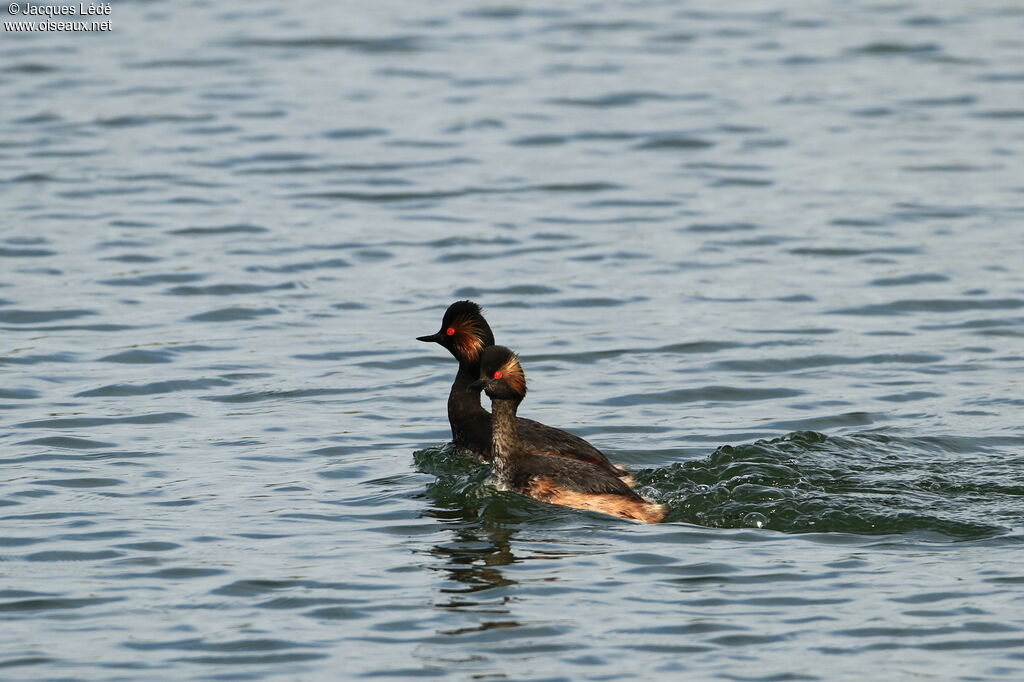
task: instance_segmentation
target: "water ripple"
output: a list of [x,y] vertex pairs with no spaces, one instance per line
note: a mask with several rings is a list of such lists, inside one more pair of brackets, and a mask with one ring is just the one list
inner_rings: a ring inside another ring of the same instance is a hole
[[171,412],[123,417],[80,417],[56,418],[23,422],[17,425],[20,428],[28,428],[67,429],[109,425],[114,424],[162,424],[186,419],[193,416],[185,413]]
[[[1020,9],[1008,3],[844,3],[842,16],[815,4],[633,3],[407,3],[366,11],[303,0],[271,6],[227,0],[215,3],[117,3],[112,18],[117,33],[176,38],[130,42],[25,31],[0,46],[0,184],[5,218],[0,243],[0,432],[6,467],[0,491],[5,677],[22,679],[314,679],[382,677],[606,679],[639,676],[717,680],[1024,679],[1021,615],[1024,435],[1020,425],[1024,287],[1020,274],[1022,195]],[[534,501],[487,486],[488,468],[451,446],[445,405],[456,364],[445,350],[413,339],[438,329],[447,304],[466,297],[484,305],[496,339],[521,353],[532,386],[521,413],[582,435],[633,472],[642,493],[669,506],[669,521],[654,527]]]

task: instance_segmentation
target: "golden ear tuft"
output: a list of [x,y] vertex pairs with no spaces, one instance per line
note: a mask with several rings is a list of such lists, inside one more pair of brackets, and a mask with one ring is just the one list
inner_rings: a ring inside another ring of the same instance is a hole
[[499,371],[510,388],[521,396],[525,396],[527,388],[525,374],[517,358],[514,354],[505,363]]
[[484,347],[484,343],[481,337],[480,327],[475,319],[470,317],[460,317],[452,322],[450,327],[445,331],[449,336],[453,336],[453,342],[460,355],[471,362],[478,360],[480,352]]

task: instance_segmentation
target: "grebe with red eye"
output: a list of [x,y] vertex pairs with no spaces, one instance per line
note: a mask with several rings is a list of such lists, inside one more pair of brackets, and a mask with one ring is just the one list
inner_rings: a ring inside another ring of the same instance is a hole
[[[444,314],[440,330],[432,335],[417,337],[420,341],[437,343],[446,348],[459,362],[459,367],[448,398],[448,414],[454,444],[488,460],[492,459],[492,416],[481,406],[479,389],[470,388],[479,376],[479,356],[486,347],[494,345],[493,333],[483,316],[479,304],[465,300],[452,303]],[[628,471],[611,463],[602,452],[583,439],[565,431],[531,420],[516,417],[515,423],[520,441],[528,451],[584,461],[606,470],[632,484]]]
[[579,509],[589,510],[646,523],[658,523],[665,519],[666,508],[640,496],[618,477],[605,469],[579,460],[530,452],[520,439],[516,421],[516,412],[527,391],[526,378],[517,356],[505,346],[491,346],[482,351],[480,359],[480,377],[472,386],[484,389],[492,402],[492,482],[501,489],[512,491],[541,501]]

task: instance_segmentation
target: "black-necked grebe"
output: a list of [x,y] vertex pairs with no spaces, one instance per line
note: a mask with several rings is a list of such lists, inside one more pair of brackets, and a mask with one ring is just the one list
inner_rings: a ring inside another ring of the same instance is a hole
[[[460,364],[448,398],[448,416],[455,445],[469,450],[489,461],[492,457],[492,417],[480,404],[480,389],[470,387],[479,377],[479,357],[484,348],[494,345],[493,334],[478,305],[465,299],[451,304],[444,314],[440,331],[433,335],[418,337],[420,341],[438,343],[450,351]],[[565,431],[528,419],[516,418],[515,422],[519,439],[527,451],[583,461],[604,469],[630,483],[632,479],[624,468],[612,464],[602,452],[583,439]]]
[[665,518],[666,508],[642,498],[618,477],[604,468],[579,460],[531,452],[520,439],[516,412],[527,391],[525,375],[516,355],[505,346],[490,346],[480,353],[480,377],[472,386],[484,389],[492,402],[492,481],[497,487],[524,495],[537,500],[584,510],[589,510],[648,523],[658,523]]

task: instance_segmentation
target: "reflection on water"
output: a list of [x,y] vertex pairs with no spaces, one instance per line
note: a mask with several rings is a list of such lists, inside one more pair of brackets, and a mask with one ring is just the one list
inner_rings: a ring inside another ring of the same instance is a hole
[[[511,552],[510,539],[516,534],[513,529],[501,527],[485,520],[482,524],[464,525],[453,531],[455,536],[452,543],[433,547],[431,554],[447,564],[440,569],[447,573],[449,580],[460,584],[456,587],[440,588],[442,594],[464,594],[482,592],[495,587],[514,585],[515,581],[504,578],[499,567],[531,558],[518,558]],[[450,602],[438,605],[445,608],[462,608],[466,604]]]

